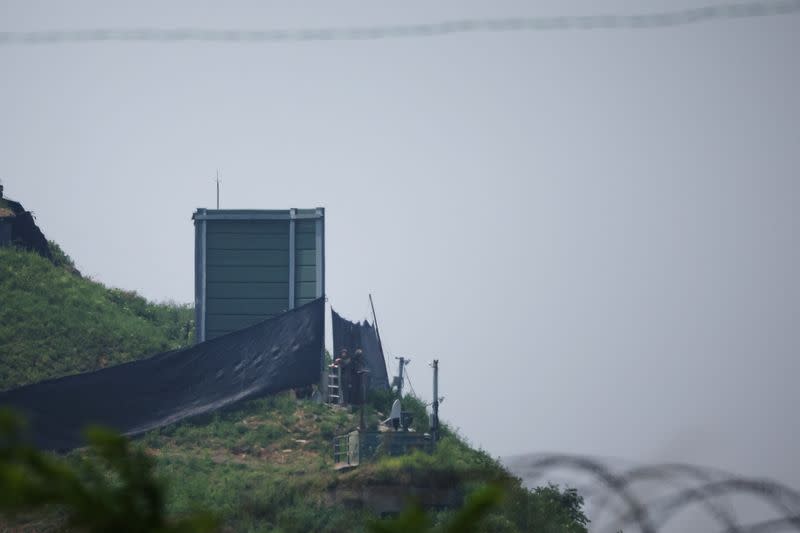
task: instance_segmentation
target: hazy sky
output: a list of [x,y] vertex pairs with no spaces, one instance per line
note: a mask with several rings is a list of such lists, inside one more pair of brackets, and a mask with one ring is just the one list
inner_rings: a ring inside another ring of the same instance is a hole
[[[0,47],[0,174],[8,194],[33,210],[43,231],[72,255],[83,272],[104,283],[137,291],[155,300],[193,301],[193,209],[214,204],[214,171],[221,169],[223,208],[327,208],[327,290],[335,309],[352,318],[366,318],[368,292],[374,293],[384,342],[392,355],[411,356],[410,374],[415,391],[429,397],[431,358],[441,361],[442,416],[494,455],[544,451],[588,453],[640,461],[685,461],[775,477],[800,486],[798,380],[800,373],[800,213],[800,14],[650,30],[477,34],[402,40],[271,44],[107,43]],[[281,28],[441,21],[454,18],[645,12],[702,4],[696,1],[405,2],[380,5],[373,2],[160,2],[49,2],[0,0],[0,31],[136,27]]]

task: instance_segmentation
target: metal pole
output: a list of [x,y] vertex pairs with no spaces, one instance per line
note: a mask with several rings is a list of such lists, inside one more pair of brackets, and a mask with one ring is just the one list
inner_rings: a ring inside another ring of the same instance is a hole
[[402,393],[404,377],[404,373],[405,359],[404,357],[398,357],[399,363],[398,386],[398,396],[402,399]]
[[337,365],[337,378],[338,390],[339,394],[338,395],[337,404],[342,405],[344,402],[344,395],[342,387],[342,369],[340,365]]
[[360,378],[361,397],[360,416],[360,422],[359,427],[362,432],[366,430],[365,415],[365,408],[367,396],[366,377],[369,371],[362,369],[357,373]]
[[199,343],[205,341],[206,305],[206,242],[207,234],[206,227],[208,222],[204,217],[207,210],[199,207],[194,216],[195,234],[195,343]]
[[379,331],[378,323],[374,307],[373,300],[371,293],[370,292],[369,299],[371,308],[373,316],[373,320],[375,325],[376,334],[378,342],[379,349],[385,362],[385,355],[382,347],[382,343]]
[[[294,309],[296,300],[296,258],[297,254],[296,245],[296,220],[297,212],[296,208],[291,208],[289,211],[290,220],[289,221],[289,251],[288,255],[289,273],[289,286],[288,309]],[[325,372],[323,359],[323,373]]]
[[219,173],[217,168],[216,175],[216,209],[219,210]]
[[433,402],[432,404],[433,414],[431,422],[431,432],[434,443],[438,441],[438,431],[439,427],[438,412],[439,405],[438,392],[438,360],[433,360]]
[[[318,207],[315,211],[315,231],[314,235],[315,243],[315,274],[316,298],[326,298],[325,287],[325,249],[324,226],[324,208]],[[328,401],[327,395],[328,391],[325,385],[326,381],[326,373],[325,362],[326,352],[324,344],[321,349],[320,358],[320,366],[321,370],[320,383],[322,394],[323,403]],[[335,359],[335,353],[333,358]]]

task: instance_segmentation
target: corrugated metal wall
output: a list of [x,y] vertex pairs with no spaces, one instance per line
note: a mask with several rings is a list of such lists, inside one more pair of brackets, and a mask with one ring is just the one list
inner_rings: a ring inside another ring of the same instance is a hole
[[211,210],[199,209],[194,215],[196,231],[196,296],[198,341],[207,340],[241,329],[290,309],[307,303],[324,294],[324,212],[321,208],[274,211],[234,210]]

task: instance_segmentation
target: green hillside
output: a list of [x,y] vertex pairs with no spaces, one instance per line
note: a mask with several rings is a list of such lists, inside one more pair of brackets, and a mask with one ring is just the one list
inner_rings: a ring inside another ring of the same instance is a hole
[[[487,519],[481,531],[506,532],[585,532],[579,499],[570,502],[573,493],[548,486],[529,492],[485,452],[475,450],[446,428],[436,451],[430,455],[421,452],[401,457],[384,457],[346,472],[333,471],[332,437],[358,427],[357,415],[348,410],[295,399],[289,393],[249,402],[232,411],[217,414],[205,420],[194,420],[147,434],[139,441],[157,461],[158,469],[170,482],[168,510],[179,515],[195,510],[210,510],[222,518],[231,531],[330,532],[367,531],[367,524],[378,517],[367,510],[337,502],[335,494],[352,489],[394,486],[400,494],[409,485],[420,487],[461,487],[466,495],[487,483],[500,483],[506,490],[505,501]],[[415,411],[425,407],[415,398],[406,397],[403,404]],[[445,522],[454,511],[441,511],[433,515],[434,521]],[[371,425],[377,424],[379,416],[371,407],[368,417]]]
[[[151,432],[134,441],[155,462],[157,474],[168,484],[166,506],[170,516],[181,516],[197,510],[210,511],[221,519],[224,531],[249,532],[366,531],[378,516],[346,495],[380,488],[404,495],[410,486],[459,490],[465,496],[489,483],[503,485],[506,497],[484,521],[481,531],[510,532],[586,532],[579,495],[550,486],[529,491],[484,452],[473,449],[444,425],[438,448],[430,455],[421,452],[401,457],[382,457],[349,471],[333,470],[332,438],[357,427],[356,412],[297,399],[290,393],[251,401],[212,415],[202,416]],[[191,310],[185,306],[151,304],[133,293],[107,288],[76,273],[68,258],[55,247],[55,264],[34,254],[13,249],[0,249],[0,386],[7,388],[56,376],[92,370],[186,345],[192,336]],[[10,519],[0,517],[0,530],[55,531],[64,528],[64,511],[56,508],[46,512]],[[389,395],[374,395],[366,415],[368,425],[375,428],[391,402]],[[406,396],[403,407],[413,412],[417,424],[427,428],[426,408],[418,399]],[[433,523],[445,523],[455,511],[441,509],[430,516]],[[66,459],[78,465],[86,460],[86,450],[71,453]]]
[[109,288],[79,275],[66,255],[56,246],[51,246],[58,266],[37,254],[12,248],[0,248],[0,389],[6,389],[50,378],[97,369],[187,345],[193,332],[193,310],[186,305],[153,304],[132,292]]

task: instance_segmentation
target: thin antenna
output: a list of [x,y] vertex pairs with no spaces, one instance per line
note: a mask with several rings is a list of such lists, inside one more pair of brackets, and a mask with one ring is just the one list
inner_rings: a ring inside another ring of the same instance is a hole
[[385,362],[385,355],[383,349],[380,335],[379,331],[377,318],[375,312],[373,301],[371,293],[369,295],[369,299],[373,317],[378,343],[379,349]]
[[216,185],[216,209],[219,210],[220,204],[219,197],[220,199],[220,193],[219,186],[220,182],[219,175],[219,171],[217,168],[216,173],[216,179],[215,177]]

